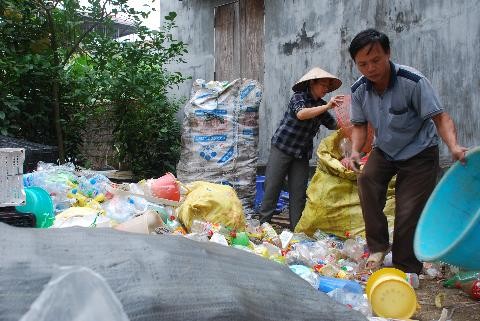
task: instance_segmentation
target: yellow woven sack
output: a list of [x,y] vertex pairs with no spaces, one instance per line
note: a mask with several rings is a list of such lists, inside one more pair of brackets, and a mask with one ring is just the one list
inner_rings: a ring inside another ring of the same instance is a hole
[[197,219],[219,224],[239,230],[244,230],[246,223],[242,205],[234,189],[230,186],[200,181],[196,181],[186,186],[190,190],[181,206],[178,208],[178,216],[180,220],[189,231],[193,220]]
[[[295,232],[303,232],[310,236],[314,234],[317,229],[342,237],[348,232],[352,235],[358,235],[365,236],[365,228],[358,193],[356,178],[356,174],[352,171],[345,168],[340,161],[341,157],[341,153],[338,147],[340,141],[343,137],[340,131],[338,131],[322,140],[317,150],[318,162],[316,171],[307,189],[307,202],[301,218],[295,229]],[[386,205],[384,211],[387,216],[389,227],[393,227],[395,202],[394,195],[394,178],[388,188]]]

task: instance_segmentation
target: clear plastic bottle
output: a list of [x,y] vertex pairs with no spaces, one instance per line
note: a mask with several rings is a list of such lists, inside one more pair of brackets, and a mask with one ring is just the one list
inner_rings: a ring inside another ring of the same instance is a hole
[[361,312],[364,316],[368,317],[372,316],[371,309],[367,299],[365,298],[363,294],[355,293],[350,292],[344,288],[338,288],[328,293],[328,294],[332,299],[339,303],[347,306],[357,311]]
[[351,239],[347,239],[344,244],[343,249],[343,253],[348,257],[357,261],[358,260],[364,255],[364,246],[360,244],[355,240]]
[[321,241],[326,240],[329,238],[329,235],[321,230],[317,230],[313,235],[313,237],[317,240]]
[[181,224],[176,218],[174,215],[170,216],[167,222],[167,226],[173,234],[186,234],[186,232]]
[[419,280],[419,276],[415,273],[406,273],[407,277],[406,281],[415,289],[417,289],[419,286],[420,285]]
[[342,158],[346,158],[350,157],[352,150],[352,143],[349,138],[342,138],[339,144],[339,147],[342,154]]
[[268,223],[266,222],[261,225],[263,229],[264,235],[265,233],[265,238],[270,242],[279,247],[281,247],[281,243],[280,239],[278,235],[271,225]]
[[211,230],[212,226],[213,225],[209,223],[201,220],[193,220],[192,225],[191,223],[190,231],[191,233],[195,233],[201,235],[205,234],[208,235],[208,234]]
[[322,275],[334,278],[337,277],[339,272],[340,272],[340,268],[332,264],[326,264],[319,271]]

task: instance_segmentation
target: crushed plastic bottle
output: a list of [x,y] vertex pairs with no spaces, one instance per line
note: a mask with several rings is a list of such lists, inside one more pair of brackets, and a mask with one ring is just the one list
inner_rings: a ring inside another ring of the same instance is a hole
[[323,264],[328,251],[325,244],[321,242],[307,242],[303,243],[297,243],[292,246],[292,250],[286,254],[286,260],[287,264],[300,264],[312,267],[319,264]]
[[393,265],[393,258],[391,250],[385,257],[384,260],[383,265],[386,267],[392,267]]
[[[188,234],[186,234],[185,237],[192,240],[200,242],[208,242],[209,240],[208,236],[204,234],[190,233]],[[160,233],[156,232],[158,233],[156,234],[162,234]]]
[[317,230],[313,235],[313,236],[315,239],[320,241],[329,239],[329,235],[321,230]]
[[406,281],[415,289],[419,288],[420,283],[419,282],[419,276],[415,273],[406,273],[407,276]]
[[250,242],[248,235],[246,232],[237,232],[232,235],[232,239],[231,244],[233,245],[248,246]]
[[125,222],[130,219],[136,215],[136,211],[135,207],[132,202],[128,197],[119,196],[115,196],[115,197],[108,201],[103,204],[103,208],[106,214],[106,216],[119,223]]
[[314,288],[318,289],[320,283],[320,279],[318,275],[310,268],[306,266],[302,265],[290,265],[289,267],[293,272],[312,285]]
[[476,279],[478,280],[474,280],[467,282],[461,283],[461,287],[464,292],[466,293],[472,298],[476,300],[480,300],[480,280]]
[[281,242],[281,245],[282,249],[287,249],[293,237],[293,233],[287,230],[283,230],[279,237]]
[[323,276],[320,276],[319,290],[323,292],[328,293],[336,289],[340,288],[350,292],[354,293],[363,294],[363,289],[361,285],[355,281],[342,279]]
[[166,223],[169,217],[174,214],[174,210],[172,207],[160,205],[158,204],[149,203],[147,206],[147,210],[154,210],[162,219],[164,223]]
[[328,277],[332,277],[334,278],[338,277],[341,270],[340,268],[332,264],[327,264],[323,266],[319,271],[320,274]]
[[265,237],[265,240],[279,247],[281,247],[281,243],[280,239],[278,235],[271,225],[268,223],[266,222],[261,225],[262,226]]
[[174,234],[180,234],[185,235],[186,233],[185,229],[184,228],[174,215],[171,215],[167,221],[166,225],[173,235]]
[[350,258],[357,261],[364,255],[364,246],[360,244],[355,240],[351,239],[347,239],[344,244],[343,247],[343,254]]
[[210,240],[210,242],[212,242],[226,246],[228,246],[228,242],[224,235],[214,232]]
[[342,158],[349,158],[351,154],[352,150],[352,143],[350,139],[348,138],[342,138],[340,141],[339,146],[342,156]]
[[361,312],[364,316],[368,317],[372,316],[371,308],[368,301],[363,294],[349,292],[343,288],[338,288],[326,294],[334,300],[339,303],[347,306],[357,311]]

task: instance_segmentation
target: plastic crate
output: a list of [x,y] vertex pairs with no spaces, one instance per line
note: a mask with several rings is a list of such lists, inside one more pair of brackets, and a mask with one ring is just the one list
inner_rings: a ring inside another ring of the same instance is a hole
[[[256,179],[256,193],[255,202],[254,206],[256,213],[259,213],[264,194],[264,190],[265,176],[257,176]],[[279,213],[289,206],[289,193],[285,191],[282,190],[279,196],[276,207],[275,211]]]
[[5,136],[0,135],[0,148],[21,148],[25,149],[25,159],[23,169],[24,169],[24,173],[29,172],[36,170],[37,164],[40,161],[51,163],[57,163],[58,159],[58,151],[57,147],[53,146],[45,145],[27,141],[26,140]]
[[7,206],[15,206],[24,204],[26,199],[23,187],[23,165],[25,157],[25,150],[20,148],[0,148],[0,207]]
[[12,226],[21,227],[35,227],[36,222],[34,214],[24,214],[16,212],[14,207],[4,207],[0,209],[0,222],[5,223]]

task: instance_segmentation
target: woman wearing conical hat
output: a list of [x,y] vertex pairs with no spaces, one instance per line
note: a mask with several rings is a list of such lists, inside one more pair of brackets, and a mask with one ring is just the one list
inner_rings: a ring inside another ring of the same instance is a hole
[[341,104],[344,96],[335,96],[327,102],[322,99],[326,94],[339,88],[342,83],[338,78],[317,67],[312,69],[299,80],[291,89],[295,92],[291,98],[284,116],[271,141],[271,149],[266,171],[264,195],[260,210],[260,219],[262,223],[270,221],[275,211],[278,198],[280,194],[284,179],[288,176],[290,225],[293,231],[300,218],[306,201],[306,192],[309,174],[309,163],[313,150],[313,139],[322,125],[331,130],[337,129],[337,123],[328,110]]

